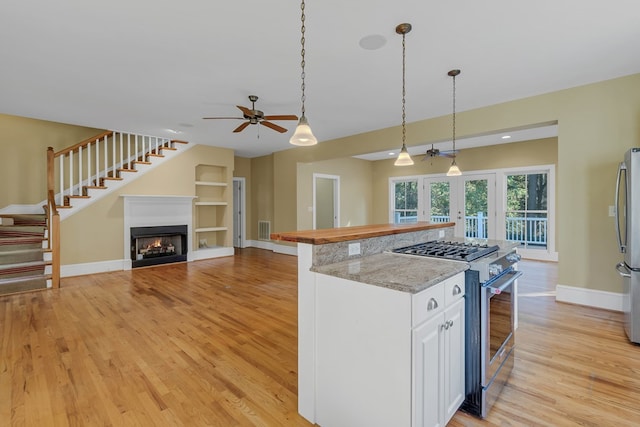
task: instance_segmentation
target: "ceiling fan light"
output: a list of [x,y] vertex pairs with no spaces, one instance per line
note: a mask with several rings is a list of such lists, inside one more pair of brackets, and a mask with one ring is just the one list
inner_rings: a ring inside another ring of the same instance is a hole
[[461,174],[461,172],[459,168],[455,162],[455,160],[454,160],[451,165],[446,175],[449,176],[460,176]]
[[395,162],[394,161],[394,166],[409,166],[414,164],[414,163],[408,152],[405,144],[403,144],[402,148]]
[[309,146],[317,144],[317,140],[313,134],[305,116],[301,116],[297,127],[289,142],[293,145],[302,146]]

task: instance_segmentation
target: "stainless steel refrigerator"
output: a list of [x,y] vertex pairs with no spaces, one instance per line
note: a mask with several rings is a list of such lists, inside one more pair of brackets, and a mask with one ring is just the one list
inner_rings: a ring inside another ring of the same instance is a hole
[[624,260],[615,267],[623,279],[623,307],[625,319],[625,330],[631,342],[640,343],[640,148],[632,148],[625,153],[624,161],[620,163],[617,176],[615,208],[616,214],[616,229],[620,251],[624,254]]

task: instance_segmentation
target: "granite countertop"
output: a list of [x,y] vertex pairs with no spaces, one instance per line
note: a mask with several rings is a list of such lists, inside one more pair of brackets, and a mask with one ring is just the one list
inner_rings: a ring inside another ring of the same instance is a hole
[[312,267],[312,271],[319,273],[377,286],[414,294],[426,289],[444,280],[468,269],[469,265],[465,262],[422,257],[385,252],[369,256],[322,266]]

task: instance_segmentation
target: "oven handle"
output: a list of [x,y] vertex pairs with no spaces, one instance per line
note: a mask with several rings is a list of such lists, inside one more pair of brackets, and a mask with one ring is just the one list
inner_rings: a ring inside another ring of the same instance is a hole
[[[523,275],[524,272],[513,270],[506,273],[496,282],[496,286],[487,286],[487,288],[491,294],[499,294],[507,288],[514,281],[518,278]],[[506,277],[511,276],[513,277]]]

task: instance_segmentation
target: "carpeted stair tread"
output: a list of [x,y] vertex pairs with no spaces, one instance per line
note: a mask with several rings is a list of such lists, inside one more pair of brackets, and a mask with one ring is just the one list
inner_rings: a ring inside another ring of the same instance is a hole
[[47,289],[47,280],[51,277],[44,275],[33,275],[24,277],[9,279],[0,279],[0,295],[4,295],[42,289]]
[[42,247],[43,236],[32,236],[28,237],[0,237],[0,251],[9,251],[25,249],[37,249]]
[[24,262],[41,261],[43,260],[45,250],[41,248],[37,248],[33,249],[11,250],[4,251],[0,251],[0,266],[10,264],[16,264]]
[[30,276],[38,274],[43,275],[45,270],[46,262],[41,260],[42,261],[26,262],[18,264],[0,265],[0,279],[16,278],[19,277]]
[[46,226],[46,216],[43,214],[4,214],[0,216],[8,218],[12,218],[15,226],[24,225],[33,225]]
[[44,226],[40,226],[24,225],[20,226],[12,225],[0,225],[0,237],[31,237],[40,236],[40,237],[44,235]]

